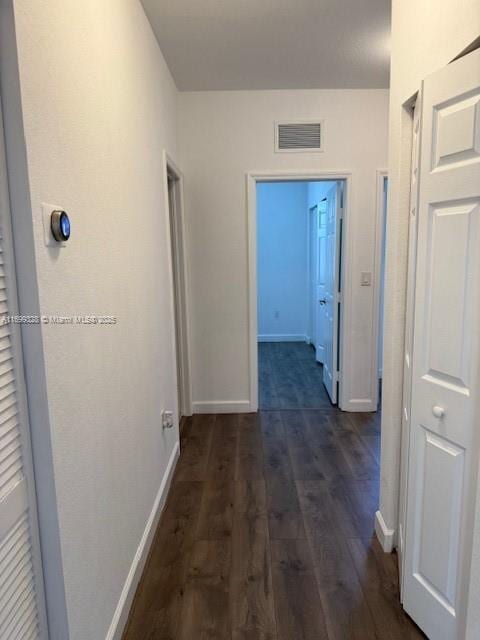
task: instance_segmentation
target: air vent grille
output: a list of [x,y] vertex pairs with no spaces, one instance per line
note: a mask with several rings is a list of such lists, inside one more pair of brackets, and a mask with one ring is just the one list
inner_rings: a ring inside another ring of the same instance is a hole
[[322,134],[323,124],[320,120],[315,122],[304,122],[276,123],[276,151],[280,152],[291,151],[322,151]]

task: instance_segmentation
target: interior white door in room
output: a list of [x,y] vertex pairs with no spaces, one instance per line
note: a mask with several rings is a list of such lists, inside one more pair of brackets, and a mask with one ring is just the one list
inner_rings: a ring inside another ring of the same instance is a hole
[[326,301],[327,272],[326,249],[326,230],[327,208],[327,198],[320,202],[316,208],[316,288],[315,303],[316,307],[316,311],[315,315],[316,319],[316,361],[323,364],[325,357],[325,347],[327,326],[326,323],[326,317],[324,308]]
[[322,323],[324,340],[323,345],[323,382],[333,405],[337,403],[339,374],[338,370],[339,356],[340,285],[341,237],[340,227],[342,219],[343,195],[343,183],[337,181],[327,195],[327,203],[324,222],[322,229],[322,254],[320,260],[322,264],[322,298],[318,299],[321,306]]
[[317,255],[318,251],[317,242],[318,216],[318,204],[308,209],[308,258],[309,288],[308,292],[309,300],[309,326],[308,335],[310,343],[316,350],[317,347],[317,309],[318,305],[317,294]]
[[480,49],[429,76],[423,83],[419,188],[418,193],[418,228],[412,372],[410,435],[404,574],[404,608],[431,639],[456,640],[465,637],[465,615],[469,578],[479,442],[480,288]]

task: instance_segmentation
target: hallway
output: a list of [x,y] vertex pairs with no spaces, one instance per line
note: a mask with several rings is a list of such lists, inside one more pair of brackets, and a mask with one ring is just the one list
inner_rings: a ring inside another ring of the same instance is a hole
[[[198,415],[188,419],[183,431],[182,452],[144,575],[138,588],[124,640],[202,640],[207,638],[241,640],[361,640],[400,640],[424,637],[403,612],[399,602],[397,556],[384,554],[373,535],[374,514],[378,504],[379,452],[379,420],[375,414],[347,414],[325,404],[322,409],[262,411],[258,414],[222,415]],[[300,357],[294,368],[302,366]]]
[[480,640],[480,0],[263,0],[252,2],[185,0],[0,0],[0,640]]

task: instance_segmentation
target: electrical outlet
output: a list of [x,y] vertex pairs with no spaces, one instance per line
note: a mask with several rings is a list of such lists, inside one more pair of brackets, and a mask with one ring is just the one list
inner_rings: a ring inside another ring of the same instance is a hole
[[172,411],[169,411],[166,410],[162,411],[162,428],[165,429],[169,429],[173,428],[174,424],[174,416]]

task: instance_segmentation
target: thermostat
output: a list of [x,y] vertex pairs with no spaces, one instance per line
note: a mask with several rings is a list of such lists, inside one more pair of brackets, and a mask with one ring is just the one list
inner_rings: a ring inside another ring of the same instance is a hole
[[69,217],[65,211],[61,210],[53,210],[51,214],[50,222],[50,226],[51,230],[53,236],[57,242],[65,242],[69,239],[71,231],[71,227]]

